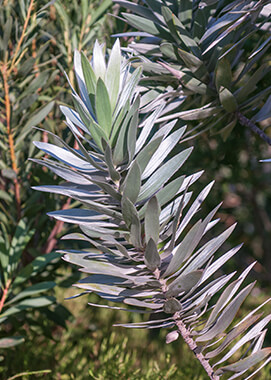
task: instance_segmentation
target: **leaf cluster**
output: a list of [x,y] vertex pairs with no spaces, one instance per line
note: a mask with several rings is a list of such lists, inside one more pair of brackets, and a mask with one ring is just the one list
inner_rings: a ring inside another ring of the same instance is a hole
[[[80,267],[80,271],[88,275],[74,286],[84,291],[74,297],[93,292],[108,301],[125,304],[120,306],[90,304],[98,307],[149,314],[151,318],[146,322],[118,324],[123,327],[148,329],[165,328],[175,328],[167,336],[167,343],[176,340],[181,335],[203,364],[207,361],[205,369],[211,379],[217,379],[224,373],[233,372],[232,379],[254,368],[248,379],[260,370],[261,366],[255,369],[255,365],[263,361],[264,365],[270,361],[270,348],[262,348],[270,315],[263,318],[257,312],[264,304],[258,307],[237,323],[235,317],[240,307],[253,288],[254,282],[240,288],[254,264],[250,265],[240,276],[234,279],[236,270],[227,275],[221,274],[221,267],[237,253],[240,245],[221,254],[221,247],[233,231],[234,225],[210,240],[207,233],[219,221],[213,219],[220,205],[216,206],[204,219],[197,219],[196,215],[214,183],[208,184],[195,198],[190,188],[203,172],[185,176],[182,167],[193,149],[173,149],[185,133],[185,127],[177,128],[176,120],[162,123],[160,117],[165,105],[161,105],[143,117],[139,112],[140,100],[138,93],[141,69],[131,70],[129,62],[121,56],[118,40],[114,45],[107,61],[101,45],[95,43],[92,61],[88,62],[83,53],[75,53],[74,63],[79,95],[72,86],[74,108],[62,107],[67,126],[78,143],[78,149],[70,147],[64,140],[58,139],[62,147],[53,144],[36,142],[36,146],[52,157],[34,161],[47,167],[65,181],[62,185],[38,186],[38,190],[68,196],[80,202],[84,207],[52,212],[48,214],[58,220],[78,225],[82,232],[66,235],[65,239],[86,241],[91,248],[63,251],[65,260]],[[223,362],[234,356],[235,362],[227,365]]]
[[[270,63],[266,54],[270,48],[271,40],[270,29],[267,18],[262,11],[268,1],[240,1],[227,2],[223,0],[218,1],[194,1],[190,0],[169,2],[157,0],[144,2],[144,4],[121,0],[116,2],[128,12],[122,12],[123,20],[134,28],[135,32],[117,34],[118,37],[135,37],[129,45],[130,51],[135,52],[146,74],[142,82],[148,94],[149,108],[156,107],[158,102],[172,103],[172,98],[176,100],[173,105],[181,111],[168,115],[170,108],[165,110],[164,121],[177,117],[188,121],[193,128],[187,132],[187,139],[192,138],[206,130],[221,134],[226,140],[236,125],[244,124],[241,115],[245,115],[256,124],[270,118],[270,83],[266,80],[270,72]],[[255,37],[258,43],[250,44]],[[260,86],[264,82],[264,91]]]

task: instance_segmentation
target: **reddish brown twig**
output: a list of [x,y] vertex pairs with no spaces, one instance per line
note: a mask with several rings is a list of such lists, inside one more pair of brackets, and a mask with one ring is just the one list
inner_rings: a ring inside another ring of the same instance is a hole
[[196,357],[208,375],[211,380],[219,380],[219,376],[214,374],[214,371],[209,362],[200,351],[199,348],[195,342],[192,338],[189,331],[181,320],[178,319],[178,313],[176,313],[175,316],[175,322],[178,328],[179,333],[181,334],[184,340]]
[[[49,236],[43,251],[45,254],[50,253],[55,247],[57,243],[57,241],[56,236],[61,233],[64,223],[63,221],[57,220],[54,227],[51,232]],[[69,208],[71,200],[70,198],[69,198],[62,208],[62,210]]]
[[10,279],[8,280],[7,281],[5,288],[4,288],[2,296],[0,302],[0,315],[1,313],[3,308],[8,292],[9,288],[11,284],[11,280]]
[[1,69],[3,80],[5,96],[5,104],[6,122],[7,134],[12,168],[16,174],[16,178],[13,179],[14,184],[16,204],[17,210],[17,216],[20,220],[21,211],[20,188],[17,176],[18,172],[18,167],[17,167],[15,151],[13,132],[11,126],[11,108],[9,92],[8,77],[7,71],[7,67],[4,63]]
[[25,36],[26,31],[30,18],[34,2],[34,0],[31,0],[29,6],[24,24],[22,33],[19,40],[11,63],[8,74],[12,71],[14,66],[21,46]]

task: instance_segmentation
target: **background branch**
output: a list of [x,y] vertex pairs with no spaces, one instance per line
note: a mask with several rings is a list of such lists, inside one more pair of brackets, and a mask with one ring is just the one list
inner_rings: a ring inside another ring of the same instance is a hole
[[258,135],[267,143],[270,145],[271,145],[271,138],[267,135],[254,123],[249,119],[242,114],[241,112],[237,112],[237,116],[240,123],[242,125],[249,128],[251,130]]

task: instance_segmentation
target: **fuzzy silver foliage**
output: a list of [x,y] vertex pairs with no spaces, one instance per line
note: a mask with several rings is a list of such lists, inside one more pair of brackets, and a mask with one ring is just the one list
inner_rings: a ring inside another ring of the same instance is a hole
[[[122,303],[120,307],[101,303],[93,306],[149,314],[150,318],[147,322],[142,322],[118,325],[130,328],[174,328],[167,336],[167,343],[177,339],[181,331],[180,322],[197,348],[197,353],[212,369],[211,378],[217,379],[224,373],[232,373],[230,380],[249,372],[247,379],[251,377],[251,367],[255,374],[262,366],[254,368],[259,362],[265,364],[271,360],[271,348],[262,348],[267,325],[271,318],[271,314],[262,319],[258,311],[264,303],[236,323],[235,317],[240,307],[253,288],[254,283],[242,286],[254,264],[250,265],[239,277],[235,272],[222,274],[221,267],[238,252],[240,245],[221,254],[221,247],[234,229],[234,225],[209,240],[207,232],[217,224],[218,219],[214,219],[220,204],[203,219],[196,218],[198,211],[211,190],[213,183],[208,184],[196,197],[192,193],[191,186],[201,176],[202,172],[186,175],[183,166],[193,148],[184,149],[179,145],[186,128],[178,125],[177,120],[162,123],[158,121],[165,105],[160,106],[142,118],[139,113],[140,100],[138,83],[141,76],[141,69],[131,70],[130,63],[122,57],[118,40],[106,61],[103,47],[96,42],[91,63],[83,54],[76,52],[74,62],[79,94],[72,88],[74,107],[61,107],[69,131],[77,141],[78,149],[73,148],[56,136],[57,145],[48,143],[35,142],[36,146],[52,157],[34,161],[47,167],[64,180],[62,185],[38,186],[37,190],[64,195],[80,202],[83,207],[51,212],[47,215],[59,220],[78,225],[81,232],[69,234],[64,239],[82,240],[90,244],[88,249],[64,252],[64,260],[79,267],[86,276],[75,285],[84,294],[94,292],[107,302]],[[219,294],[216,304],[211,300]],[[231,364],[224,364],[229,359]]]

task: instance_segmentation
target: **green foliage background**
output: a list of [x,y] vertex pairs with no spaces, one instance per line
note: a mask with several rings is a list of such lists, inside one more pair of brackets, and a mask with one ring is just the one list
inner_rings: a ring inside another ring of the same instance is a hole
[[[35,140],[47,141],[48,132],[32,129],[33,125],[61,136],[65,127],[58,105],[70,102],[71,96],[63,70],[65,70],[73,84],[73,49],[82,49],[90,58],[95,38],[111,47],[115,39],[110,35],[130,28],[119,19],[109,16],[108,12],[118,15],[120,8],[109,1],[59,1],[48,3],[42,0],[0,1],[1,69],[0,105],[1,109],[0,126],[0,218],[2,239],[11,242],[18,228],[24,229],[26,239],[18,253],[16,267],[10,274],[11,285],[19,272],[24,280],[16,287],[10,286],[9,293],[10,300],[28,287],[44,282],[54,283],[44,297],[51,297],[48,306],[22,309],[1,323],[1,338],[21,336],[26,341],[21,345],[6,349],[0,347],[0,375],[3,379],[14,378],[16,374],[34,371],[51,370],[48,374],[32,374],[19,375],[23,379],[44,377],[56,379],[206,379],[204,375],[180,340],[165,347],[165,332],[125,331],[111,327],[114,322],[125,322],[125,316],[119,312],[100,311],[86,306],[87,299],[64,301],[67,296],[75,294],[70,287],[78,275],[72,272],[55,255],[45,269],[41,266],[32,277],[26,274],[25,268],[41,255],[46,255],[50,251],[61,247],[63,243],[57,241],[67,227],[55,223],[46,216],[46,212],[70,206],[65,199],[32,191],[31,186],[47,183],[55,183],[56,179],[47,171],[28,161],[28,157],[40,157],[30,141]],[[259,262],[253,274],[264,291],[255,290],[257,301],[266,299],[271,287],[271,218],[271,170],[269,164],[260,164],[259,159],[270,157],[271,151],[267,144],[240,125],[236,126],[225,143],[220,136],[204,133],[192,142],[196,149],[186,167],[188,172],[205,169],[205,173],[197,186],[216,180],[213,196],[204,206],[208,211],[223,199],[224,205],[219,216],[227,226],[238,220],[238,227],[230,241],[231,246],[244,241],[245,245],[233,264],[241,269],[256,258]],[[16,68],[11,70],[6,79],[8,84],[11,113],[11,132],[7,131],[4,66],[10,67],[15,55]],[[25,32],[24,27],[29,5],[34,5]],[[12,156],[9,135],[13,135],[15,160]],[[260,379],[267,379],[271,376],[269,370],[265,368]],[[263,80],[259,85],[263,89],[269,84]],[[257,45],[257,35],[249,43]],[[6,284],[1,273],[2,290]],[[122,44],[127,45],[129,41],[123,39]],[[16,194],[16,186],[19,191],[20,200]],[[25,34],[20,46],[20,36]],[[89,301],[96,302],[93,295]],[[270,335],[266,342],[271,343]]]

